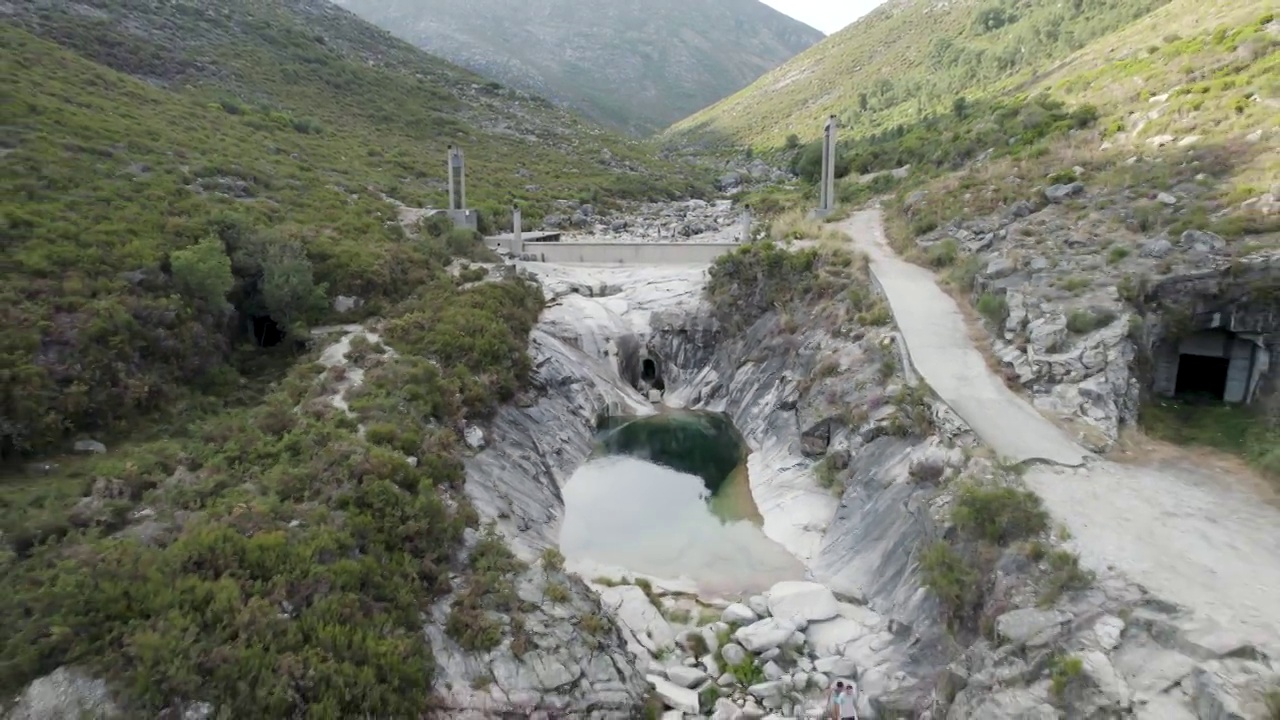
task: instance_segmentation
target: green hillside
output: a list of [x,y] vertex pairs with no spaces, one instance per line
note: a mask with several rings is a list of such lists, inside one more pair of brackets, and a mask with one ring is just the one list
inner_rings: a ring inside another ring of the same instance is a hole
[[[108,680],[129,717],[180,716],[193,701],[213,703],[221,717],[419,717],[430,708],[434,661],[421,630],[421,613],[451,590],[464,587],[446,630],[467,648],[484,649],[503,637],[491,611],[515,628],[520,621],[507,578],[520,567],[497,541],[482,541],[465,566],[454,557],[463,529],[478,522],[462,491],[459,430],[523,391],[531,371],[524,348],[543,301],[540,290],[514,278],[467,285],[486,274],[477,268],[446,271],[454,256],[482,257],[476,236],[432,222],[402,230],[394,200],[416,207],[444,204],[444,149],[455,142],[467,150],[469,195],[491,227],[515,199],[535,218],[559,199],[662,198],[698,190],[699,180],[630,143],[522,94],[511,93],[402,43],[322,0],[87,1],[4,4],[0,29],[0,400],[0,710],[30,680],[71,663]],[[346,371],[317,364],[320,349],[340,336],[310,341],[309,327],[377,318],[385,347],[356,337],[348,356],[365,377],[344,413],[331,400]],[[358,310],[340,314],[332,306],[339,295],[361,298]],[[73,442],[90,440],[87,454],[71,455]]]
[[[1103,52],[1073,55],[1095,41],[1113,54],[1139,52],[1180,27],[1230,21],[1240,9],[1256,18],[1268,5],[1262,1],[1216,3],[1211,7],[1167,0],[964,0],[939,4],[925,0],[891,0],[871,14],[766,75],[741,92],[676,124],[668,133],[675,137],[754,145],[757,149],[781,146],[790,133],[807,140],[818,136],[824,118],[836,114],[849,135],[860,135],[919,120],[931,113],[950,112],[958,97],[971,104],[1045,86],[1046,79],[1096,66]],[[1113,35],[1154,14],[1161,18],[1127,34]]]
[[[0,446],[7,455],[22,447],[46,447],[78,431],[98,429],[172,399],[178,388],[225,367],[229,337],[224,318],[174,295],[168,265],[170,255],[212,234],[235,253],[239,239],[266,234],[301,250],[325,296],[350,295],[364,298],[371,313],[413,291],[397,274],[413,270],[389,197],[412,206],[444,205],[443,159],[447,145],[459,142],[469,153],[469,199],[483,210],[482,226],[506,225],[505,208],[520,199],[535,220],[554,198],[668,196],[691,188],[675,168],[651,162],[644,148],[626,143],[532,98],[512,95],[401,43],[327,3],[296,0],[153,4],[136,0],[99,0],[96,13],[69,13],[61,3],[33,3],[4,22],[0,122],[6,129],[0,168],[0,209],[6,245],[0,279],[7,332],[1,340]],[[242,272],[232,299],[243,315],[258,301]],[[313,303],[299,319],[322,321],[322,303]]]

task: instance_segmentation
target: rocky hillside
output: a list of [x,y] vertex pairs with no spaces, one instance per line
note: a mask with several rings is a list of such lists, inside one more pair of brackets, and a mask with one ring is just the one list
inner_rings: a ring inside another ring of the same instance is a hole
[[413,289],[393,273],[417,271],[396,220],[398,202],[416,207],[444,205],[444,149],[457,142],[468,152],[468,199],[481,210],[481,229],[505,224],[511,200],[527,203],[526,216],[539,217],[555,198],[659,198],[691,189],[681,169],[652,161],[646,151],[529,96],[500,89],[391,37],[348,13],[320,0],[156,4],[137,0],[98,0],[76,4],[41,2],[4,5],[4,95],[23,101],[5,104],[2,193],[6,261],[1,268],[6,328],[0,349],[6,374],[0,394],[0,451],[47,447],[79,431],[107,428],[139,411],[165,406],[182,385],[222,376],[237,325],[222,314],[222,292],[210,309],[197,302],[199,281],[179,302],[179,257],[205,238],[216,238],[234,255],[266,234],[286,242],[313,273],[315,291],[287,311],[256,288],[252,260],[235,259],[230,300],[242,321],[274,305],[297,326],[326,317],[325,306],[337,296],[363,297],[370,311],[400,301]]
[[[1269,3],[1239,0],[1206,7],[1175,0],[1055,60],[1050,68],[1032,64],[989,80],[975,70],[962,79],[967,49],[951,41],[933,86],[954,94],[912,107],[868,101],[864,113],[857,92],[809,93],[845,115],[839,162],[840,200],[846,207],[881,199],[897,251],[942,273],[986,320],[993,334],[992,361],[1047,414],[1068,423],[1081,441],[1097,449],[1114,448],[1124,428],[1139,422],[1153,434],[1182,443],[1207,444],[1242,456],[1267,473],[1280,478],[1280,459],[1273,453],[1280,424],[1237,406],[1192,408],[1161,399],[1174,391],[1177,338],[1193,330],[1189,318],[1233,309],[1263,330],[1278,281],[1274,252],[1280,242],[1280,128],[1275,122],[1280,105],[1280,25]],[[762,118],[781,96],[760,94],[734,118],[742,132],[724,126],[739,140],[781,145],[778,155],[809,181],[817,175],[818,148],[778,137],[788,127]],[[814,188],[805,183],[752,191],[744,201],[763,211],[812,206]],[[1034,4],[1023,4],[999,29],[978,31],[969,20],[958,37],[1017,40],[1037,16]],[[896,4],[830,42],[868,42],[876,24],[926,6]],[[804,237],[819,232],[793,215],[777,214],[773,235]],[[906,33],[882,38],[884,56],[922,50],[917,37]],[[1081,16],[1125,8],[1122,2],[1086,6]],[[835,63],[819,46],[809,55]],[[806,125],[816,129],[820,111]]]
[[[90,1],[0,3],[0,251],[0,617],[0,717],[210,717],[420,717],[429,711],[443,662],[489,652],[502,639],[498,621],[522,628],[530,590],[554,585],[565,603],[553,622],[532,611],[518,652],[542,647],[616,692],[592,707],[630,708],[645,690],[633,671],[595,663],[621,643],[582,582],[519,561],[484,530],[462,492],[467,429],[529,387],[528,336],[543,304],[539,290],[453,258],[486,256],[475,235],[423,217],[420,208],[443,205],[445,148],[461,143],[469,159],[468,192],[483,228],[505,223],[504,208],[519,199],[536,218],[564,199],[606,206],[622,198],[657,199],[697,189],[683,169],[653,160],[646,150],[524,94],[503,90],[398,40],[323,0],[234,0],[219,2]],[[422,617],[435,614],[432,637],[424,641]],[[585,632],[588,650],[565,648]]]
[[755,0],[710,0],[693,4],[667,0],[601,3],[584,0],[537,0],[514,5],[507,0],[337,0],[340,4],[429,51],[510,86],[548,97],[591,118],[634,133],[651,133],[735,92],[822,38],[822,33],[788,17]]

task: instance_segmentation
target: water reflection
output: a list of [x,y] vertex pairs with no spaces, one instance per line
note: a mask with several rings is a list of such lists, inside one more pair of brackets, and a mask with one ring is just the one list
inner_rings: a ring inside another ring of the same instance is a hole
[[566,508],[559,544],[568,558],[587,560],[660,577],[692,579],[702,591],[729,594],[761,591],[779,580],[802,578],[804,569],[796,559],[764,535],[759,526],[760,517],[750,493],[745,464],[745,447],[730,423],[721,415],[683,412],[625,422],[611,421],[601,436],[601,454],[584,464],[568,481],[563,491]]

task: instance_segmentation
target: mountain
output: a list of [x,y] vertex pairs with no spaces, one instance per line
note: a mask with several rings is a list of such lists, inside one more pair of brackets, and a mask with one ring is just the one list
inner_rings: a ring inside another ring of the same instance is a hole
[[591,118],[634,133],[651,133],[727,96],[822,38],[824,34],[755,0],[703,0],[693,3],[676,0],[632,0],[601,2],[573,0],[338,0],[339,4],[423,48],[509,86],[548,97]]
[[[1071,55],[1092,42],[1124,28],[1169,4],[1169,0],[972,0],[890,0],[870,14],[765,75],[744,90],[677,123],[671,130],[672,136],[750,144],[760,147],[781,146],[789,134],[816,138],[827,115],[838,115],[847,133],[876,130],[911,121],[930,111],[949,112],[957,97],[971,101],[1026,89]],[[1182,10],[1165,17],[1210,19],[1223,13],[1219,8],[1196,9],[1181,2]],[[1124,52],[1142,49],[1133,42],[1161,42],[1162,32],[1155,28],[1156,35],[1113,43]]]

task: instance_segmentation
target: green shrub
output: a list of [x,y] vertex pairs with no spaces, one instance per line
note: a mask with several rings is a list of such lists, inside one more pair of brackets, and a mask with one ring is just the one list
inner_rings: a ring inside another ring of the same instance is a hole
[[953,238],[949,238],[929,247],[926,252],[926,261],[931,267],[938,268],[945,268],[954,265],[959,255],[959,250],[958,243]]
[[942,605],[948,621],[953,627],[964,623],[971,614],[981,595],[978,574],[957,550],[944,541],[937,541],[926,548],[920,559],[920,567],[924,583],[934,594]]
[[980,298],[977,307],[978,311],[990,322],[997,325],[1003,322],[1008,315],[1008,308],[1006,299],[1003,296],[992,293],[984,293]]
[[1058,656],[1053,660],[1051,674],[1051,691],[1055,698],[1062,699],[1070,686],[1083,673],[1083,662],[1081,658],[1074,656]]
[[227,307],[227,297],[236,282],[232,273],[231,262],[220,239],[206,238],[190,247],[173,252],[170,257],[171,274],[179,290],[192,299],[215,308]]
[[1085,334],[1109,325],[1117,319],[1114,312],[1107,310],[1074,310],[1067,317],[1067,329],[1071,332],[1077,334]]
[[1001,546],[1037,535],[1045,531],[1048,525],[1048,516],[1038,496],[1030,491],[1006,487],[979,487],[970,485],[962,489],[958,496],[952,516],[957,528],[968,537]]

